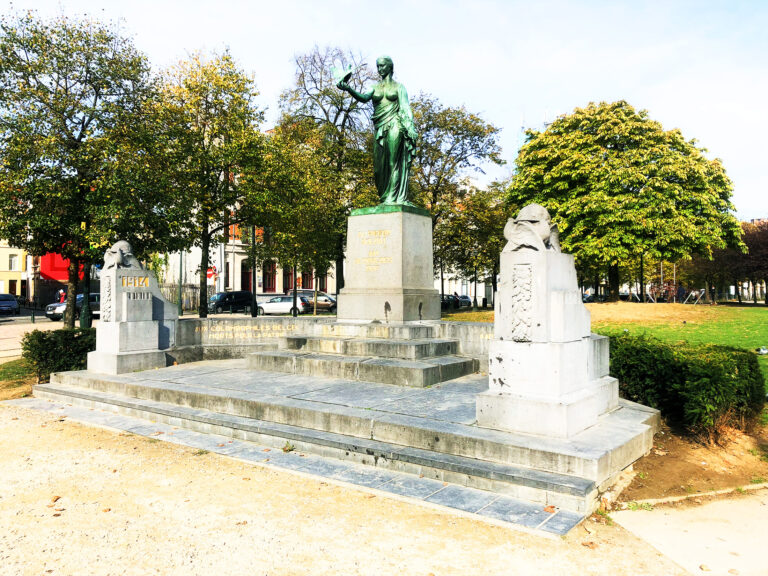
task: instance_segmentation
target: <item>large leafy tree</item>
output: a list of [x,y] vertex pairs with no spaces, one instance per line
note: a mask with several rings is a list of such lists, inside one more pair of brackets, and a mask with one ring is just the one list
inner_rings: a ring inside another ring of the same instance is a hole
[[201,247],[200,296],[199,317],[207,317],[207,284],[206,273],[210,260],[210,249],[223,241],[230,225],[251,222],[253,217],[246,199],[250,191],[247,183],[254,181],[241,176],[246,173],[254,173],[260,171],[263,158],[264,136],[257,130],[263,114],[253,103],[257,93],[253,80],[239,68],[228,52],[207,58],[199,53],[165,72],[161,103],[158,113],[165,131],[163,138],[169,173],[167,179],[179,204],[184,206],[188,217],[182,226],[189,231],[190,241]]
[[334,244],[337,280],[337,288],[343,287],[343,254],[346,231],[346,217],[352,208],[376,204],[377,200],[373,177],[372,160],[371,110],[370,105],[361,103],[336,87],[337,80],[332,73],[334,68],[345,69],[352,67],[354,73],[349,82],[358,92],[375,80],[375,76],[358,55],[332,47],[320,48],[316,46],[312,51],[295,58],[296,69],[294,86],[282,93],[280,103],[282,114],[280,123],[284,130],[290,130],[294,141],[303,133],[305,145],[311,145],[319,162],[334,173],[334,178],[327,183],[335,194],[327,200],[338,205],[340,209],[334,212],[342,216],[334,220],[335,234],[332,240]]
[[501,251],[506,243],[503,232],[506,223],[511,214],[505,201],[506,185],[495,182],[483,189],[472,187],[444,218],[437,224],[434,231],[435,243],[442,246],[442,253],[446,265],[476,282],[483,279],[490,280],[495,295],[497,287],[497,278]]
[[740,245],[740,227],[733,215],[730,200],[732,185],[719,160],[709,160],[694,142],[685,139],[679,130],[666,131],[644,111],[637,111],[624,100],[613,103],[589,104],[557,119],[542,132],[530,130],[516,161],[516,173],[509,191],[508,202],[517,209],[530,202],[537,202],[547,207],[560,228],[562,245],[566,251],[574,253],[580,266],[608,268],[610,296],[618,298],[618,268],[620,263],[645,256],[674,262],[696,253],[710,258],[713,249]]
[[438,228],[439,224],[456,212],[468,187],[467,179],[469,175],[483,172],[483,166],[489,163],[500,165],[504,163],[498,141],[499,129],[463,107],[448,107],[443,105],[434,97],[420,93],[411,103],[418,139],[413,163],[411,184],[414,194],[414,202],[429,209],[432,219],[435,264],[442,278],[447,261],[449,248],[442,239],[442,233]]
[[[318,138],[323,137],[315,132],[315,139],[306,140],[307,133],[303,131],[296,135],[290,126],[276,128],[267,139],[264,167],[259,173],[246,173],[243,177],[251,191],[248,200],[253,210],[253,220],[261,229],[260,240],[252,248],[253,261],[277,260],[283,268],[292,268],[296,279],[299,270],[326,271],[336,254],[334,239],[337,233],[335,224],[339,219],[339,208],[332,184],[335,178],[334,171],[325,165],[315,152]],[[298,308],[294,289],[294,310]],[[303,146],[296,141],[298,137],[302,138]]]
[[[32,13],[0,20],[0,236],[36,255],[55,251],[70,260],[68,294],[76,294],[79,268],[85,263],[87,279],[90,263],[103,255],[104,246],[116,240],[118,233],[136,245],[138,252],[168,241],[168,226],[153,227],[153,218],[139,218],[147,233],[137,233],[140,227],[115,224],[121,215],[134,218],[143,211],[153,214],[155,190],[140,179],[141,170],[126,167],[138,160],[137,156],[125,157],[123,173],[135,174],[131,183],[121,180],[116,160],[120,147],[141,148],[142,126],[145,110],[155,94],[147,60],[128,39],[109,26],[94,21],[63,18],[44,21]],[[70,297],[65,317],[66,326],[74,326],[75,299]]]
[[[768,288],[768,222],[763,221],[758,223],[743,223],[744,236],[743,239],[749,252],[744,256],[745,264],[745,276],[752,284],[753,297],[756,301],[757,296],[755,287],[757,283],[761,281],[765,282]],[[765,295],[765,304],[768,305],[768,294]]]

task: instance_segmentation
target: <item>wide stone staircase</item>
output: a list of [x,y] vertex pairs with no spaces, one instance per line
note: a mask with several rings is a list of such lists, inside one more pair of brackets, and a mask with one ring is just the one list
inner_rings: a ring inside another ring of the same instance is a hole
[[459,340],[434,338],[435,327],[427,325],[337,324],[310,325],[310,334],[289,336],[280,339],[277,350],[265,350],[249,354],[247,358],[247,367],[256,370],[282,372],[329,378],[338,378],[421,388],[462,377],[477,371],[480,365],[476,359],[459,355]]

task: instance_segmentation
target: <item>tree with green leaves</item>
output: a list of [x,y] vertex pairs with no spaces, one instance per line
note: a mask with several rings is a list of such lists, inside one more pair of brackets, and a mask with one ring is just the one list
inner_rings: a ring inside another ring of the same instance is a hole
[[503,231],[508,219],[512,215],[505,201],[506,193],[506,184],[495,182],[484,189],[472,187],[463,198],[435,227],[435,243],[442,245],[444,262],[451,269],[461,273],[475,282],[484,280],[492,283],[494,295],[497,289],[497,280],[501,252],[506,243]]
[[373,176],[372,143],[370,125],[370,107],[357,101],[346,92],[339,90],[332,72],[334,68],[346,69],[351,66],[354,72],[349,84],[360,92],[365,84],[376,78],[359,55],[333,47],[320,48],[315,46],[311,52],[295,57],[296,71],[294,86],[282,93],[280,103],[282,114],[280,125],[291,132],[294,140],[303,132],[305,142],[311,142],[315,153],[321,163],[335,174],[330,184],[336,196],[329,200],[340,206],[342,217],[334,223],[337,231],[334,239],[337,288],[343,288],[343,257],[346,232],[346,219],[351,209],[376,204],[377,198]]
[[516,172],[509,190],[508,201],[516,210],[531,202],[542,204],[548,209],[559,229],[563,250],[575,254],[579,266],[608,268],[609,298],[618,299],[619,263],[647,257],[675,262],[696,253],[710,258],[713,249],[728,246],[740,247],[741,231],[730,201],[732,185],[720,161],[706,158],[705,151],[683,137],[679,130],[666,131],[644,111],[637,111],[624,100],[613,103],[589,104],[557,119],[542,132],[530,130],[516,160]]
[[440,272],[442,282],[446,262],[444,252],[447,248],[440,238],[441,232],[436,229],[440,222],[447,218],[457,210],[468,187],[467,178],[471,173],[483,173],[482,167],[486,162],[502,166],[501,149],[498,143],[499,129],[463,107],[448,107],[443,105],[434,97],[420,93],[411,103],[418,138],[413,162],[411,186],[414,190],[414,203],[425,207],[431,212],[436,267]]
[[[165,242],[167,226],[146,219],[144,244],[136,226],[121,227],[115,223],[123,216],[140,214],[141,207],[131,208],[138,197],[150,204],[155,192],[140,181],[136,156],[124,157],[122,172],[134,174],[132,184],[121,180],[116,160],[121,145],[138,149],[145,109],[156,93],[146,58],[136,50],[130,39],[119,34],[115,28],[92,20],[61,17],[45,22],[31,12],[21,16],[7,17],[0,20],[0,237],[38,256],[53,251],[70,260],[68,294],[76,295],[79,271],[84,264],[86,280],[90,275],[90,263],[102,258],[105,248],[123,234],[138,250]],[[75,298],[70,297],[65,315],[65,326],[74,326]]]
[[[277,128],[271,132],[265,144],[265,162],[262,171],[243,174],[243,182],[251,191],[247,200],[253,212],[253,222],[263,230],[262,240],[251,247],[251,262],[277,260],[283,268],[292,268],[295,280],[299,270],[327,271],[336,254],[337,222],[340,218],[340,208],[332,184],[336,175],[315,152],[321,135],[315,132],[315,140],[306,140],[307,134],[303,129],[299,134],[294,133],[291,126]],[[298,312],[296,285],[294,281],[294,310]],[[295,138],[302,138],[302,143],[297,142]]]
[[177,203],[185,208],[187,219],[178,225],[188,230],[190,241],[201,248],[200,293],[199,317],[207,317],[207,283],[206,272],[209,266],[211,247],[224,241],[230,225],[251,223],[253,218],[247,198],[252,191],[248,185],[255,180],[242,175],[257,173],[261,170],[264,153],[264,138],[258,129],[263,114],[254,103],[257,92],[252,78],[241,70],[227,52],[207,59],[199,53],[165,72],[162,90],[162,101],[158,113],[164,128],[163,143],[169,172],[167,178]]

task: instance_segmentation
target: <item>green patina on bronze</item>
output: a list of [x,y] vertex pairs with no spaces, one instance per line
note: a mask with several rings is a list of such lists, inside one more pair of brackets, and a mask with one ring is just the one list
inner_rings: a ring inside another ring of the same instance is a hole
[[410,204],[382,204],[374,206],[357,209],[352,210],[350,215],[355,216],[373,214],[380,214],[402,212],[415,214],[429,217],[430,213],[426,209]]
[[361,94],[347,84],[352,70],[337,72],[338,88],[347,92],[360,102],[373,102],[374,141],[374,173],[376,186],[381,203],[385,205],[409,205],[408,188],[408,179],[417,136],[413,122],[413,116],[405,88],[393,79],[393,63],[390,57],[382,56],[377,61],[377,69],[382,80],[369,91]]

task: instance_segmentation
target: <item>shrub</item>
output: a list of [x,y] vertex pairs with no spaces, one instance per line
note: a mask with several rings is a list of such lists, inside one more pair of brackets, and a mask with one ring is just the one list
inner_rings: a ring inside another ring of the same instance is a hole
[[83,329],[65,329],[46,331],[35,330],[26,334],[22,341],[23,356],[33,367],[39,383],[48,381],[51,373],[55,372],[84,369],[87,363],[87,353],[95,349],[96,339],[96,331],[93,327]]
[[658,409],[669,424],[681,426],[691,433],[712,442],[719,440],[725,426],[747,429],[753,425],[761,413],[765,398],[765,382],[759,367],[756,355],[750,351],[730,346],[677,344],[673,346],[650,337],[624,334],[611,337],[610,374],[619,379],[621,396]]

